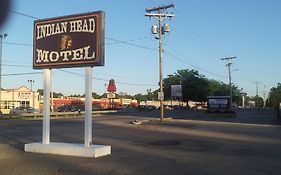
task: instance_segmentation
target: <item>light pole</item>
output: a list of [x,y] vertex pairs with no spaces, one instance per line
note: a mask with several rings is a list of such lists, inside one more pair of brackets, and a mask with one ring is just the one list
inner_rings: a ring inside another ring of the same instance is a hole
[[4,39],[6,38],[8,34],[4,33],[5,34],[0,34],[0,114],[2,114],[2,101],[1,96],[2,86],[1,81],[2,83],[2,49],[3,39]]
[[32,95],[32,106],[34,109],[34,97],[33,88],[33,84],[35,81],[30,79],[29,81],[28,79],[28,83],[30,83],[30,88]]
[[244,110],[245,106],[245,96],[248,94],[244,92],[242,87],[241,89],[241,93],[240,94],[242,97],[242,107]]

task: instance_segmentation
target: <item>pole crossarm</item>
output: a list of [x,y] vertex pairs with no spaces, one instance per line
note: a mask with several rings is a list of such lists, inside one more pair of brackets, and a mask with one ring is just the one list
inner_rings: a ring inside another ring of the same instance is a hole
[[174,8],[175,7],[173,3],[172,3],[168,5],[163,5],[158,7],[148,8],[145,9],[145,11],[149,13],[155,11],[161,12],[159,11],[164,10],[165,10],[169,8]]
[[228,60],[229,61],[238,57],[234,56],[233,57],[229,57],[221,58],[221,60]]
[[175,14],[164,14],[160,13],[161,14],[157,13],[154,14],[149,13],[144,15],[150,17],[164,18],[166,18],[170,17],[168,18],[175,17]]

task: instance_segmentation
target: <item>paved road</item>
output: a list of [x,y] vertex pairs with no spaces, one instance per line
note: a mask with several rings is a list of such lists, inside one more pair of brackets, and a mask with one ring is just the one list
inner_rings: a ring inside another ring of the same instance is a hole
[[[28,175],[33,174],[60,175],[65,174],[70,175],[81,174],[85,175],[100,174],[127,175],[162,174],[166,175],[175,174],[212,174],[216,175],[218,174],[275,175],[281,175],[281,126],[273,123],[255,123],[222,121],[210,120],[211,116],[207,116],[208,120],[190,120],[192,119],[184,116],[194,115],[189,111],[181,111],[178,118],[180,118],[160,123],[156,121],[147,122],[141,125],[134,125],[129,122],[137,119],[141,120],[148,119],[152,119],[153,115],[157,115],[157,112],[150,112],[132,113],[94,117],[93,124],[93,139],[95,144],[104,144],[112,146],[112,154],[108,156],[97,158],[86,158],[28,153],[23,152],[23,145],[26,143],[41,141],[42,124],[42,120],[10,120],[0,120],[0,175]],[[83,143],[84,119],[56,119],[51,121],[51,141],[56,142],[60,142]],[[259,116],[256,118],[263,118],[258,114],[253,113],[252,116]],[[270,114],[263,114],[264,118]],[[238,116],[237,120],[242,116]]]
[[[235,115],[222,113],[221,114],[215,113],[209,113],[207,114],[205,110],[169,110],[165,111],[165,117],[171,117],[175,119],[185,119],[205,121],[211,121],[232,122],[238,123],[257,124],[264,124],[281,125],[281,118],[277,118],[277,111],[273,109],[236,109],[235,111]],[[159,118],[160,114],[159,110],[156,110],[152,111],[135,111],[134,116],[142,116],[144,115],[148,117],[155,117]],[[129,115],[131,115],[130,112]]]

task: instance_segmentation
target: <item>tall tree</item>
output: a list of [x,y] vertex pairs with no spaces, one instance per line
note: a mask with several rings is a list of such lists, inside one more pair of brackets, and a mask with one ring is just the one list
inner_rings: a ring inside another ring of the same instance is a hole
[[164,91],[167,99],[171,97],[171,85],[183,84],[182,85],[182,89],[183,101],[193,100],[198,101],[205,101],[207,96],[208,96],[209,92],[208,82],[204,75],[199,74],[197,70],[192,70],[187,69],[183,70],[179,70],[175,73],[172,75],[168,75],[168,77],[164,79]]
[[279,103],[281,102],[281,83],[278,83],[277,87],[272,87],[269,93],[269,95],[268,102],[270,107],[279,107]]
[[[204,75],[200,74],[199,74],[197,70],[192,70],[186,69],[184,70],[179,70],[175,73],[171,75],[168,75],[164,80],[164,85],[165,99],[169,99],[171,96],[171,85],[177,85],[182,84],[182,90],[183,100],[186,101],[190,100],[199,101],[206,101],[207,96],[220,95],[220,96],[225,95],[229,95],[229,87],[227,84],[211,79],[207,79]],[[240,91],[237,86],[233,85],[232,84],[233,96],[233,101],[237,102],[239,101]]]

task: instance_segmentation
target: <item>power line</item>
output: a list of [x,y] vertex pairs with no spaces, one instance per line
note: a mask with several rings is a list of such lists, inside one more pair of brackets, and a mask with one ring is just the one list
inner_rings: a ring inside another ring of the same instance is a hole
[[104,44],[106,45],[119,44],[119,43],[126,42],[132,42],[141,40],[146,39],[151,37],[148,36],[143,36],[145,37],[140,37],[138,38],[125,41],[117,41],[109,43]]
[[41,72],[32,72],[28,73],[20,73],[6,74],[2,74],[2,76],[18,76],[27,75],[40,74],[44,74]]
[[204,32],[198,27],[186,16],[180,11],[176,7],[176,11],[182,16],[185,21],[189,23],[189,26],[192,26],[187,28],[190,29],[190,33],[191,32],[200,39],[206,41],[204,42],[208,43],[208,45],[212,46],[217,49],[218,49],[219,52],[223,51],[222,52],[223,54],[227,53],[230,54],[229,50],[228,50],[223,47],[217,42],[212,39]]
[[20,43],[8,42],[3,42],[3,44],[13,45],[24,46],[31,46],[32,48],[33,44]]
[[187,61],[186,60],[188,59],[179,52],[171,47],[166,43],[164,42],[165,45],[169,47],[168,48],[172,50],[180,56],[177,56],[166,50],[164,53],[166,53],[171,56],[178,60],[183,62],[192,67],[198,70],[202,70],[201,71],[215,76],[222,78],[226,78],[226,77],[219,74],[213,72],[204,68],[197,66]]
[[158,51],[158,49],[151,48],[144,46],[139,45],[130,43],[127,41],[123,41],[111,38],[107,37],[105,37],[106,39],[118,42],[120,43],[129,45],[137,47],[144,49],[156,51]]
[[9,64],[2,64],[2,66],[13,67],[26,67],[31,68],[32,66],[25,65],[21,65]]
[[[125,44],[141,48],[149,50],[154,50],[158,51],[158,49],[155,49],[144,46],[139,45],[130,43],[127,41],[123,41],[107,37],[105,38],[116,42]],[[12,13],[18,14],[29,18],[30,18],[38,20],[39,18],[29,15],[19,12],[12,10],[9,11]],[[19,45],[32,46],[28,44],[15,43],[6,43],[9,44]]]
[[9,10],[9,12],[13,13],[24,16],[29,18],[38,20],[39,18],[29,15],[19,12],[13,10]]
[[[173,51],[174,52],[180,56],[178,56],[166,50],[165,50],[164,54],[165,53],[171,56],[180,61],[181,61],[194,68],[202,71],[203,72],[216,76],[216,77],[227,78],[226,76],[223,76],[217,73],[215,73],[207,69],[195,65],[190,62],[188,62],[186,57],[181,54],[181,53],[170,46],[166,43],[164,43],[167,47],[167,49],[169,49]],[[242,79],[247,81],[248,83],[250,80],[250,83],[256,82],[257,80],[249,78],[250,77],[237,76],[237,74],[234,78]]]
[[95,74],[101,75],[114,77],[118,77],[123,79],[127,79],[140,80],[152,80],[150,79],[139,78],[126,76],[121,76],[110,74],[99,73],[95,72]]
[[[148,80],[150,79],[145,79],[133,77],[123,76],[121,76],[109,74],[98,73],[96,72],[95,74],[103,75],[107,76],[111,76],[111,77],[113,76],[125,79],[129,79],[140,80]],[[3,66],[12,67],[21,67],[25,68],[26,67],[30,68],[33,66],[28,65],[24,65],[8,64],[2,64]],[[68,71],[64,71],[66,72],[77,75],[80,75],[78,76],[83,75],[78,73]],[[102,80],[106,80],[104,79],[99,79]]]
[[[130,40],[126,41],[124,41],[116,39],[106,37],[106,39],[111,40],[116,42],[107,43],[104,45],[120,44],[120,43],[129,45],[144,49],[156,51],[158,51],[158,49],[150,48],[145,46],[129,43],[130,42],[137,41],[148,38],[150,37],[144,37]],[[32,44],[21,43],[9,42],[3,42],[3,44],[13,45],[22,46],[26,46],[31,47],[34,45]]]
[[212,75],[218,77],[222,78],[226,78],[226,77],[219,74],[214,73],[204,68],[197,66],[194,65],[188,62],[182,57],[177,56],[173,54],[168,51],[163,52],[175,58],[176,59],[181,61],[194,68],[198,70],[202,70],[201,71]]
[[[155,84],[142,84],[132,83],[128,83],[124,82],[116,81],[116,83],[127,85],[138,86],[158,86]],[[85,76],[82,74],[77,73],[70,71],[63,70],[59,69],[61,71],[75,75],[83,77]],[[102,81],[107,82],[110,80],[108,79],[100,79],[102,78],[93,77],[93,79]]]

